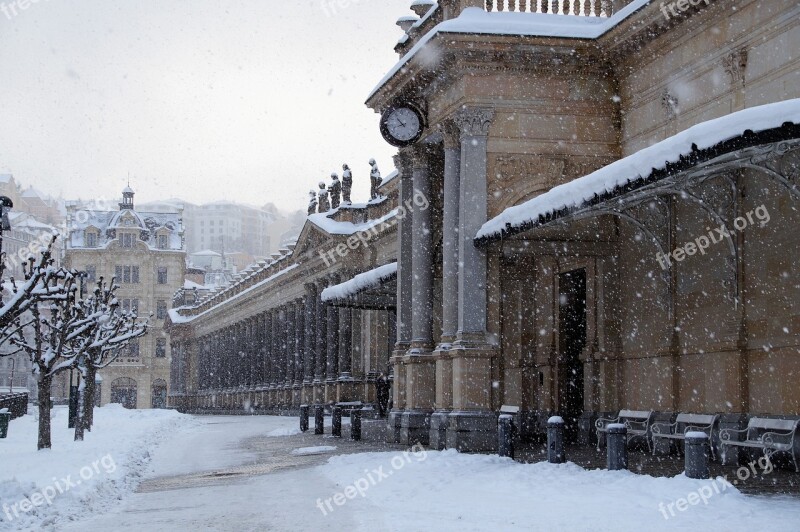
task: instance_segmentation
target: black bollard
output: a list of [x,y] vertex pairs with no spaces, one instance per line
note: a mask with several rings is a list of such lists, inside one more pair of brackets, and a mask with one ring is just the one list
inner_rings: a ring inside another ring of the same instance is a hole
[[627,429],[624,424],[614,423],[607,426],[607,470],[620,470],[628,468],[627,449]]
[[498,455],[502,457],[507,457],[514,458],[514,445],[513,441],[514,433],[513,416],[508,414],[501,414],[498,419]]
[[564,433],[565,423],[562,417],[558,416],[548,418],[547,427],[548,463],[559,464],[565,462],[564,437]]
[[351,410],[351,439],[355,441],[361,440],[361,427],[362,413],[361,409]]
[[315,418],[315,435],[320,435],[324,434],[324,405],[319,404],[314,406]]
[[710,455],[710,445],[707,433],[697,431],[685,433],[685,474],[688,478],[697,479],[710,479],[709,463]]
[[333,406],[332,411],[332,435],[336,437],[341,437],[342,417],[342,406]]
[[306,432],[309,428],[309,412],[310,406],[305,404],[300,406],[300,428],[301,432]]

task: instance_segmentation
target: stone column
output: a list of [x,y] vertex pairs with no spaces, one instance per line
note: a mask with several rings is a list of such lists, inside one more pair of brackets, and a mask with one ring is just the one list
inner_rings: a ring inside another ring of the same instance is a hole
[[306,294],[304,297],[304,313],[305,311],[304,324],[305,329],[304,338],[304,363],[302,403],[307,404],[313,403],[313,388],[314,374],[316,359],[315,355],[316,343],[316,287],[312,284],[305,284]]
[[491,396],[491,359],[494,354],[493,346],[489,345],[486,331],[487,297],[487,262],[485,250],[475,246],[473,240],[478,231],[487,218],[487,137],[495,111],[489,109],[467,108],[459,111],[454,119],[461,132],[461,155],[459,217],[458,329],[452,353],[453,361],[453,411],[450,415],[447,433],[447,447],[467,451],[490,451],[496,448],[496,417],[492,411]]
[[294,317],[295,331],[295,349],[294,372],[292,404],[297,408],[301,403],[301,390],[304,378],[304,363],[305,359],[304,352],[304,336],[305,328],[304,324],[305,308],[303,299],[298,299],[295,303],[295,313]]
[[453,121],[445,121],[440,127],[444,141],[444,177],[442,233],[443,237],[442,248],[442,336],[434,354],[436,361],[436,387],[435,410],[431,418],[430,445],[436,449],[443,449],[446,445],[446,432],[450,411],[452,407],[452,368],[451,347],[456,338],[458,326],[459,216],[460,194],[461,150],[460,130]]
[[432,154],[429,146],[423,145],[415,148],[413,152],[413,196],[411,204],[412,228],[412,296],[413,300],[412,321],[412,342],[410,350],[405,358],[406,368],[406,395],[407,407],[401,418],[401,444],[412,445],[417,442],[427,446],[429,442],[430,415],[433,411],[435,399],[435,360],[432,355],[433,348],[432,323],[433,287],[433,252],[431,214],[431,209],[418,206],[430,204],[431,193],[430,158]]
[[316,289],[315,302],[316,320],[315,318],[316,328],[315,335],[316,339],[315,358],[316,362],[314,376],[314,404],[320,404],[324,402],[324,383],[326,374],[327,354],[327,311],[326,304],[321,301],[320,296],[322,291],[326,286],[322,283],[318,283]]
[[340,336],[339,343],[340,347],[339,360],[339,387],[337,401],[354,401],[354,380],[352,376],[353,330],[352,322],[353,316],[352,309],[344,307],[339,309],[339,324]]
[[397,285],[397,302],[396,341],[390,362],[393,368],[392,399],[393,407],[389,415],[387,441],[393,443],[400,443],[402,413],[406,407],[406,372],[404,358],[411,346],[412,302],[412,238],[413,232],[411,207],[413,207],[413,188],[411,148],[403,148],[394,159],[395,166],[398,171],[400,212],[403,216],[398,216]]
[[[326,318],[327,322],[326,339],[327,356],[326,359],[326,376],[325,399],[325,403],[335,401],[337,396],[337,386],[339,358],[339,309],[331,304],[326,304]],[[337,283],[337,278],[331,276],[330,283],[332,285]]]
[[[279,309],[272,309],[271,316],[271,343],[272,347],[271,352],[271,375],[270,384],[272,389],[276,390],[280,381],[280,328]],[[275,393],[275,399],[277,402],[277,396]]]
[[295,364],[297,356],[296,329],[295,318],[296,316],[295,303],[290,301],[285,307],[285,333],[286,372],[284,384],[286,388],[290,388],[294,385],[295,371]]

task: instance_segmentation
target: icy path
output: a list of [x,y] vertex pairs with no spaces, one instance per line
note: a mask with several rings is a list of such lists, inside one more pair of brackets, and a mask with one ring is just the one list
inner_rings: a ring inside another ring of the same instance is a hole
[[[326,529],[335,530],[354,530],[358,528],[352,519],[352,512],[345,510],[325,518],[314,506],[315,498],[328,496],[337,490],[337,486],[312,467],[327,460],[330,450],[305,448],[305,453],[293,455],[291,451],[304,447],[289,442],[310,437],[297,434],[297,419],[267,416],[241,417],[195,417],[198,423],[189,430],[176,435],[155,450],[150,474],[140,486],[139,492],[126,499],[116,510],[61,529],[79,531],[193,531],[198,530],[241,531]],[[332,447],[339,443],[326,436],[324,442]],[[316,442],[324,439],[311,436]]]

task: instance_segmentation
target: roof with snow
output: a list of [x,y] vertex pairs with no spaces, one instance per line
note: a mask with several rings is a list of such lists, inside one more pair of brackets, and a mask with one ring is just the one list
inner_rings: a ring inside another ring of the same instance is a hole
[[130,209],[125,209],[118,211],[106,211],[82,210],[71,220],[72,228],[69,241],[69,247],[75,249],[86,248],[85,240],[86,230],[90,228],[98,230],[99,234],[95,248],[104,248],[116,239],[116,230],[138,229],[141,242],[145,243],[152,250],[164,250],[158,247],[157,234],[166,234],[168,238],[167,251],[184,250],[183,234],[184,230],[182,218],[179,213],[161,213],[141,212]]
[[[776,103],[750,108],[699,124],[587,175],[551,189],[547,192],[523,203],[509,208],[483,225],[475,237],[477,242],[494,240],[513,235],[562,217],[588,205],[602,202],[622,192],[630,191],[681,170],[688,165],[694,165],[703,160],[708,160],[723,153],[770,141],[754,134],[785,127],[794,132],[776,133],[774,140],[781,140],[789,136],[800,135],[800,98]],[[730,140],[728,147],[722,145]]]
[[502,12],[488,12],[481,8],[473,7],[465,9],[458,17],[441,22],[422,37],[398,62],[384,77],[371,92],[367,99],[371,99],[387,82],[399,72],[435,37],[440,34],[453,33],[493,35],[557,37],[581,39],[597,39],[626,19],[635,12],[649,4],[653,0],[634,0],[609,18],[534,13]]
[[367,309],[387,309],[396,307],[396,288],[393,282],[397,276],[397,261],[387,264],[359,274],[344,282],[324,289],[321,294],[321,300],[339,306]]

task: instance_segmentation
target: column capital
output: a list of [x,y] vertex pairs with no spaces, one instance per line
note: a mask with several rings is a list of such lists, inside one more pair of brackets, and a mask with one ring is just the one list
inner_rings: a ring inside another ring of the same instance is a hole
[[459,127],[454,120],[445,120],[438,125],[438,129],[442,133],[444,141],[444,148],[447,149],[460,148],[460,138],[461,132]]
[[433,146],[422,143],[414,146],[411,150],[411,157],[412,165],[415,170],[419,168],[426,169],[429,167],[430,158],[433,154]]
[[312,296],[316,294],[317,290],[317,285],[314,281],[309,283],[304,283],[304,287],[307,293],[307,295],[311,295]]
[[461,139],[478,136],[487,136],[491,124],[494,118],[495,113],[494,109],[465,107],[455,113],[453,120],[461,132]]
[[411,179],[412,157],[412,148],[403,148],[399,150],[397,155],[393,156],[395,167],[398,171],[401,179],[407,178]]

